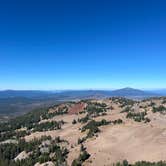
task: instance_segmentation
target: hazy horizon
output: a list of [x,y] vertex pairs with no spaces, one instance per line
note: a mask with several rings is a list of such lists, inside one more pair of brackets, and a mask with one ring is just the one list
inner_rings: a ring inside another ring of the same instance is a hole
[[142,88],[126,87],[120,87],[118,88],[106,88],[108,89],[104,88],[100,88],[92,89],[94,88],[80,89],[0,89],[0,91],[48,91],[52,92],[56,91],[54,92],[69,91],[96,91],[94,90],[101,91],[112,91],[116,90],[125,89],[127,88],[139,90],[152,91],[160,91],[164,90],[165,92],[166,88],[150,88],[152,89],[146,88]]

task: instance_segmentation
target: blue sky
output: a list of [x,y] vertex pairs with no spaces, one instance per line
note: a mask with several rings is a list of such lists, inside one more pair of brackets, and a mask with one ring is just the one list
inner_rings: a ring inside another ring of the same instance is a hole
[[109,89],[120,88],[128,86],[136,88],[143,88],[147,89],[158,88],[166,88],[166,4],[165,0],[70,0],[0,0],[0,89],[67,89]]

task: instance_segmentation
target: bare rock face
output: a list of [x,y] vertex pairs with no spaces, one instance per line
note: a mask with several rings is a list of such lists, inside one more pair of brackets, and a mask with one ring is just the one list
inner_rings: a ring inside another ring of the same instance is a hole
[[41,163],[43,164],[37,163],[33,166],[54,166],[56,165],[52,162],[47,162],[45,163]]
[[15,161],[20,160],[20,161],[29,157],[29,154],[24,151],[23,151],[14,159]]

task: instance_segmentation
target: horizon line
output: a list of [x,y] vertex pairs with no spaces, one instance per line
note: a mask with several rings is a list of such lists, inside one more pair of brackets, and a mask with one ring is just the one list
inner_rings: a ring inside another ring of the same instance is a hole
[[96,91],[94,90],[103,91],[108,91],[117,90],[129,88],[129,89],[144,90],[166,90],[166,88],[139,88],[127,87],[123,87],[121,88],[81,88],[79,89],[75,88],[77,89],[71,88],[70,88],[62,89],[64,88],[60,89],[27,89],[29,88],[25,89],[13,89],[15,88],[11,89],[0,89],[0,91],[53,91],[51,92],[56,91]]

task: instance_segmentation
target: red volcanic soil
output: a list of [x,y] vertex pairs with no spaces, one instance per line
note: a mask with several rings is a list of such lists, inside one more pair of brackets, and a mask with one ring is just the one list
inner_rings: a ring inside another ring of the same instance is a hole
[[70,107],[68,111],[69,114],[76,114],[80,112],[84,111],[84,109],[86,106],[86,104],[84,103],[80,103],[76,104]]

